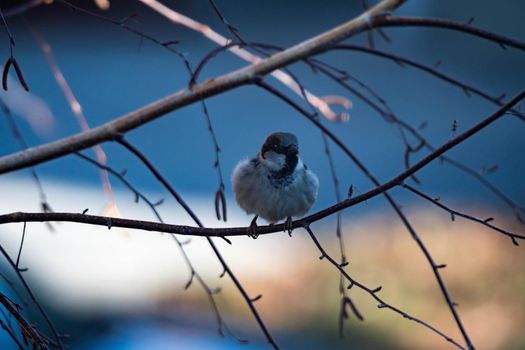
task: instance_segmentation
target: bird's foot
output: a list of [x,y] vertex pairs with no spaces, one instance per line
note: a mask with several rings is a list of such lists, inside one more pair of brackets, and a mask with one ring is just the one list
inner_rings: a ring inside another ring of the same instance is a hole
[[255,239],[259,236],[258,235],[256,231],[257,227],[258,227],[256,222],[258,217],[258,215],[256,215],[252,220],[250,225],[248,228],[247,233],[248,237]]
[[291,238],[291,234],[293,230],[293,222],[292,217],[288,217],[285,222],[284,225],[284,230],[288,232],[288,233]]

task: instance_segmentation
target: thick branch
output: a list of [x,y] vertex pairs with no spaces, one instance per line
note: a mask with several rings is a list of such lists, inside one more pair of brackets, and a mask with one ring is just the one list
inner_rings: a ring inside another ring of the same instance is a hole
[[47,161],[113,139],[117,136],[140,126],[172,111],[203,99],[232,89],[251,82],[258,77],[268,74],[277,69],[323,51],[337,43],[368,28],[372,19],[377,16],[393,10],[402,4],[406,0],[384,0],[361,15],[354,19],[317,36],[309,39],[259,62],[218,77],[170,95],[100,126],[87,131],[70,136],[63,139],[0,158],[0,174],[4,173]]

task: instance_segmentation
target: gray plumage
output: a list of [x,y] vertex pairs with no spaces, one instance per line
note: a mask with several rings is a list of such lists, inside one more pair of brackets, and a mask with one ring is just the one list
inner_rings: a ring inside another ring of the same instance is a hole
[[232,178],[233,189],[238,204],[249,214],[256,214],[270,223],[274,223],[290,217],[301,217],[307,212],[316,200],[319,184],[317,176],[304,165],[298,155],[298,142],[296,136],[290,133],[277,132],[268,136],[256,157],[252,159],[246,159],[239,162],[233,171]]

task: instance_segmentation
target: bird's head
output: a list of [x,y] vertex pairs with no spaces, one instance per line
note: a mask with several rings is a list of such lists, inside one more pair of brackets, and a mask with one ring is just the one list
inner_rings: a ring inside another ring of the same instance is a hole
[[260,150],[259,156],[273,171],[280,171],[287,167],[293,171],[298,161],[298,142],[297,138],[294,134],[283,132],[277,132],[271,134],[267,137]]

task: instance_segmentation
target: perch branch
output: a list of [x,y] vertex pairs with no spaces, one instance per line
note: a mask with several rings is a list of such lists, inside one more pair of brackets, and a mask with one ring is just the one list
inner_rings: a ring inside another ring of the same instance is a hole
[[[0,224],[13,222],[68,221],[104,226],[111,226],[179,234],[184,235],[225,237],[246,235],[248,227],[220,228],[209,228],[164,224],[153,222],[97,216],[69,213],[27,213],[18,212],[0,215]],[[497,111],[474,126],[441,146],[411,167],[387,182],[361,195],[346,199],[341,202],[298,220],[293,221],[292,228],[300,228],[329,216],[339,211],[370,199],[394,187],[399,186],[409,177],[448,151],[477,133],[506,114],[510,109],[525,97],[525,89]],[[255,229],[257,234],[266,234],[285,231],[284,223],[270,226],[259,226]],[[518,239],[525,239],[525,235],[511,234]],[[334,142],[338,142],[337,138]]]

